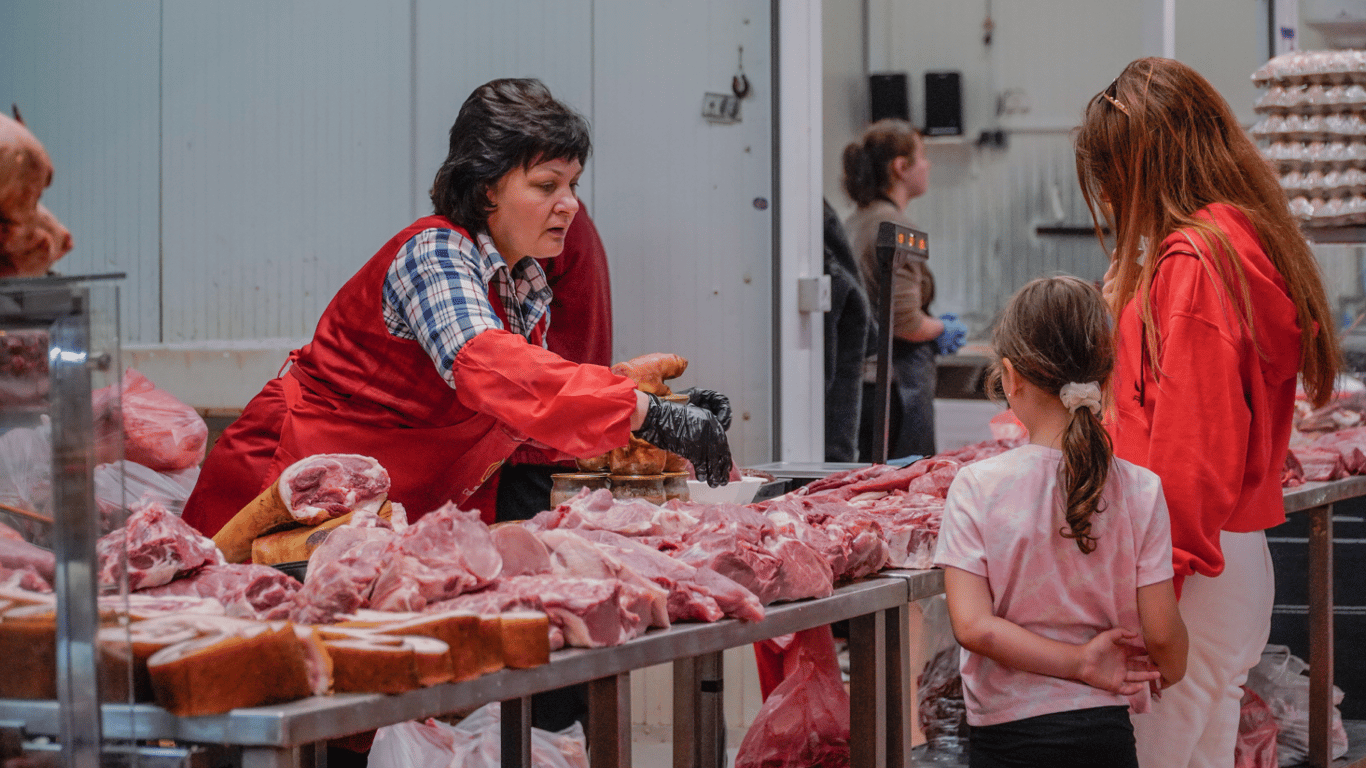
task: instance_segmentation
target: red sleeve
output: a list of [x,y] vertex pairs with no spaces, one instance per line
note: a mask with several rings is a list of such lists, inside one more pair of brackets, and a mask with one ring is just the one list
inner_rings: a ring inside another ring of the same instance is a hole
[[1159,475],[1170,512],[1174,570],[1178,576],[1221,573],[1224,567],[1219,533],[1236,509],[1247,471],[1245,446],[1250,438],[1251,416],[1241,375],[1243,346],[1236,318],[1220,310],[1230,301],[1205,273],[1200,261],[1185,254],[1166,258],[1159,269],[1153,291],[1154,315],[1159,325],[1161,374],[1155,387],[1149,387],[1146,396],[1153,397],[1148,455],[1136,461]]
[[636,385],[631,379],[611,373],[605,366],[575,364],[514,334],[503,330],[488,330],[477,335],[460,350],[453,366],[453,383],[458,400],[468,408],[492,416],[530,438],[576,457],[589,458],[629,443],[630,418],[636,406]]
[[550,350],[573,362],[610,366],[612,362],[612,318],[610,277],[606,253],[597,229],[585,209],[581,209],[575,217],[567,233],[563,252],[553,259],[539,260],[546,273],[553,295],[550,307],[551,322],[547,335],[547,345]]

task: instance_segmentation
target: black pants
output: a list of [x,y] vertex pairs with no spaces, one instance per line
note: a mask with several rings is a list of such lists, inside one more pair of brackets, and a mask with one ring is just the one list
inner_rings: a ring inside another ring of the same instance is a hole
[[1126,706],[1107,706],[1043,715],[990,726],[971,727],[969,731],[968,750],[970,768],[1138,768],[1133,729]]
[[[498,522],[529,519],[542,511],[550,509],[549,498],[553,482],[551,474],[577,471],[572,467],[543,465],[506,464],[501,468],[496,504],[496,518]],[[554,732],[568,727],[577,720],[587,729],[588,723],[587,684],[579,684],[532,695],[532,726]]]

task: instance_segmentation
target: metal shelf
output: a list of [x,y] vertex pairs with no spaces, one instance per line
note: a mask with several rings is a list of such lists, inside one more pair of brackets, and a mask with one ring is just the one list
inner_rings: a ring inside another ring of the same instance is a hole
[[[181,718],[151,704],[103,704],[103,733],[109,738],[141,740],[168,739],[184,742],[267,747],[292,747],[361,732],[399,722],[470,709],[492,701],[506,701],[573,684],[597,680],[641,668],[718,651],[907,604],[915,599],[943,591],[943,573],[937,571],[891,571],[837,588],[830,597],[767,606],[765,619],[757,623],[727,619],[712,623],[683,623],[666,630],[656,630],[619,646],[597,649],[567,649],[553,654],[550,663],[533,669],[499,671],[465,682],[441,685],[397,695],[347,694],[310,698],[279,705],[236,710],[220,715]],[[54,701],[0,700],[0,720],[23,721],[26,734],[55,736],[59,734],[58,704]]]

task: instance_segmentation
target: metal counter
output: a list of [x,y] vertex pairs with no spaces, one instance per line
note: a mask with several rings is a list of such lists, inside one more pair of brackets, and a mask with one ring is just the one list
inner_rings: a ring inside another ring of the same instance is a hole
[[[1308,612],[1310,653],[1309,752],[1308,765],[1314,768],[1327,768],[1331,763],[1331,723],[1334,706],[1332,700],[1334,652],[1333,623],[1334,598],[1333,591],[1333,555],[1332,506],[1335,502],[1366,495],[1366,476],[1354,476],[1335,481],[1306,483],[1283,491],[1284,506],[1287,513],[1309,514],[1308,571]],[[1351,766],[1366,766],[1366,758],[1340,764]]]
[[[245,766],[301,766],[306,745],[403,721],[471,709],[492,701],[504,701],[504,765],[530,765],[530,752],[509,755],[529,733],[529,695],[577,683],[590,682],[590,753],[593,767],[630,765],[629,671],[659,664],[706,657],[734,647],[848,619],[868,628],[851,649],[853,730],[852,744],[872,746],[862,754],[856,746],[854,766],[907,765],[897,755],[909,756],[909,737],[900,726],[909,712],[905,619],[908,602],[943,591],[943,574],[939,571],[889,571],[839,587],[828,597],[767,606],[765,620],[751,623],[728,619],[712,623],[683,623],[666,630],[655,630],[619,646],[597,649],[568,649],[552,654],[551,663],[533,669],[500,671],[465,682],[441,685],[397,695],[349,694],[310,698],[280,705],[235,710],[221,715],[179,718],[152,704],[102,706],[104,737],[130,740],[167,739],[190,743],[241,745]],[[0,720],[21,721],[30,735],[58,735],[59,709],[56,701],[0,700]],[[676,753],[692,751],[697,760],[674,765],[713,765],[695,746],[675,744]],[[894,663],[888,675],[888,655],[906,660]],[[886,713],[878,722],[865,716],[878,712]],[[895,712],[899,723],[887,727]]]

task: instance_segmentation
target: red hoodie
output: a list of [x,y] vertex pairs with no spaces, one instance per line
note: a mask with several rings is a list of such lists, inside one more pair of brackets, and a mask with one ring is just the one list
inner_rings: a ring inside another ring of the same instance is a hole
[[[1214,204],[1200,212],[1228,236],[1246,273],[1253,310],[1252,331],[1240,324],[1238,305],[1207,262],[1208,247],[1198,233],[1178,231],[1163,240],[1151,295],[1160,353],[1147,350],[1136,299],[1120,312],[1114,394],[1118,413],[1111,429],[1117,456],[1152,470],[1160,476],[1171,515],[1176,582],[1193,573],[1217,577],[1224,569],[1219,531],[1252,532],[1278,525],[1285,520],[1280,479],[1289,441],[1301,351],[1296,309],[1287,292],[1285,281],[1269,260],[1247,216],[1227,205]],[[1154,356],[1161,367],[1160,377],[1152,364]]]

